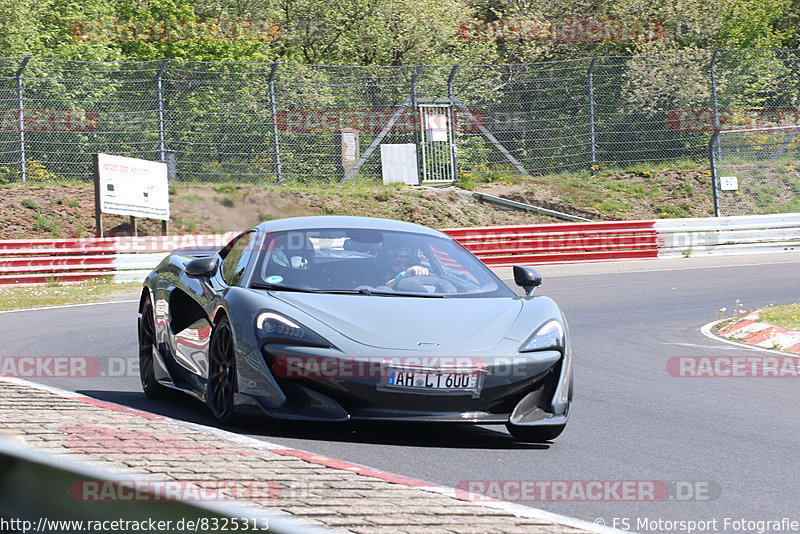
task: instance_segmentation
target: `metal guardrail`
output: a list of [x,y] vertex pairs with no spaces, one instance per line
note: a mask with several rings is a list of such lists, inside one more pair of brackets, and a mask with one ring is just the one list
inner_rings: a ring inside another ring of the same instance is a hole
[[532,205],[514,201],[480,192],[473,192],[473,197],[480,201],[484,201],[497,207],[526,211],[549,216],[564,220],[571,221],[591,222],[590,220],[580,217]]
[[800,213],[788,213],[787,214],[688,219],[664,219],[655,222],[655,228],[663,240],[659,248],[658,257],[672,257],[698,255],[715,255],[778,252],[800,250]]
[[[184,502],[162,498],[148,494],[147,490],[137,489],[137,500],[81,501],[74,498],[69,490],[82,481],[103,482],[142,481],[142,476],[112,474],[99,469],[37,451],[0,438],[0,519],[28,521],[28,531],[63,533],[81,531],[75,522],[84,521],[127,521],[148,522],[171,521],[171,526],[180,521],[197,521],[203,519],[231,519],[256,521],[259,531],[279,534],[328,533],[333,531],[235,502]],[[212,532],[212,529],[197,529],[198,532]],[[267,529],[259,528],[266,525]]]
[[[637,221],[570,223],[444,229],[444,232],[456,239],[489,266],[622,260],[716,254],[736,254],[800,250],[800,214],[783,214],[714,218],[645,220]],[[115,281],[142,280],[170,250],[186,247],[223,247],[237,232],[229,232],[221,235],[191,235],[179,236],[0,241],[0,285],[42,283],[52,280],[67,282],[102,277],[113,277]]]

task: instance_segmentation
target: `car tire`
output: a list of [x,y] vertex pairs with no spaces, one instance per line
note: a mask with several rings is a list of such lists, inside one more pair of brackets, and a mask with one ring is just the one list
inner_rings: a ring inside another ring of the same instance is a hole
[[152,304],[149,296],[142,309],[138,324],[139,338],[139,366],[140,378],[143,391],[148,398],[153,399],[158,399],[163,398],[167,389],[155,380],[153,354],[153,347],[156,341],[155,336],[155,321]]
[[230,424],[234,422],[236,417],[234,402],[237,381],[235,351],[232,328],[227,317],[223,317],[215,326],[211,338],[209,354],[209,369],[206,390],[206,403],[216,419],[223,423]]
[[525,426],[514,425],[507,422],[506,426],[510,434],[518,441],[524,442],[539,443],[553,440],[559,436],[563,431],[566,425],[565,424],[557,425]]

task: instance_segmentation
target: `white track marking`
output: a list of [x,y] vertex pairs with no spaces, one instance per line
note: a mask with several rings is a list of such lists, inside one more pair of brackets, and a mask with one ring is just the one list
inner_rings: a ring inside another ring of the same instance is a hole
[[132,299],[130,300],[107,301],[73,304],[59,305],[39,307],[29,308],[24,308],[0,311],[0,314],[4,314],[21,312],[32,311],[49,310],[65,308],[69,308],[83,306],[88,306],[112,304],[128,303],[139,302],[139,299]]

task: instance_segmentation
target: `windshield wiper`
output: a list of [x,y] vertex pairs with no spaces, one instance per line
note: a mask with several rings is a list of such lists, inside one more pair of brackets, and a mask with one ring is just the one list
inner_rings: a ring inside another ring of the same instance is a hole
[[317,293],[334,294],[356,294],[371,295],[372,291],[367,288],[362,288],[360,289],[330,289],[324,290],[322,289],[316,290],[313,291]]
[[320,294],[357,294],[383,296],[414,297],[429,298],[446,298],[448,295],[426,293],[408,293],[388,291],[377,291],[371,290],[365,287],[358,289],[323,289],[301,288],[256,282],[253,282],[250,287],[255,289],[298,292]]
[[257,282],[253,282],[250,287],[254,289],[270,290],[283,291],[300,292],[309,293],[315,293],[319,290],[299,288],[274,284],[261,283]]
[[368,295],[372,294],[370,290],[366,288],[356,289],[343,289],[339,290],[335,289],[323,289],[301,288],[265,283],[255,282],[249,287],[256,289],[300,292],[322,294],[363,294]]
[[449,295],[442,294],[422,293],[409,293],[399,292],[377,291],[370,291],[370,295],[385,296],[412,297],[431,298],[445,298]]

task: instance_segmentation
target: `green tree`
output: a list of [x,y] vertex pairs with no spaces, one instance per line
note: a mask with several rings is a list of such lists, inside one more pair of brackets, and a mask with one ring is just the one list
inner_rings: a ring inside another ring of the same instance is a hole
[[40,38],[37,34],[35,21],[40,17],[39,8],[35,0],[0,0],[0,57],[7,56],[26,55],[37,48],[36,42]]
[[779,20],[791,4],[791,0],[737,0],[730,3],[722,14],[720,30],[717,36],[717,43],[720,47],[733,48],[779,48],[789,36],[790,30],[781,30],[777,27]]

